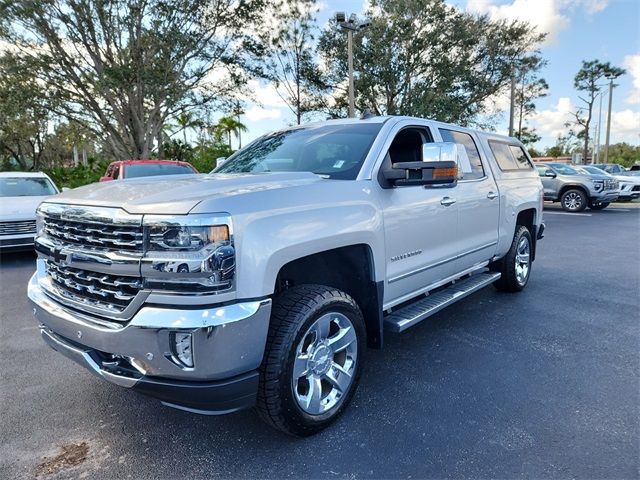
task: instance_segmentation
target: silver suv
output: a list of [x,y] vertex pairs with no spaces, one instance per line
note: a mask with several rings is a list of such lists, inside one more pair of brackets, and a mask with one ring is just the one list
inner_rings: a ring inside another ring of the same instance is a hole
[[619,193],[619,182],[607,175],[590,175],[582,174],[571,166],[560,163],[546,163],[535,165],[541,178],[544,190],[544,199],[561,203],[563,210],[570,212],[581,212],[588,206],[593,210],[601,210],[605,208],[612,202],[617,200]]

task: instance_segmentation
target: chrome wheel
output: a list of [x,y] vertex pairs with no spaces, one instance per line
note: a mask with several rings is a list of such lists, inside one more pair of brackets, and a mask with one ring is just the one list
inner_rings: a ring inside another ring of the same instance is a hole
[[516,280],[520,285],[524,285],[526,282],[528,277],[530,266],[530,243],[527,237],[522,237],[519,241],[517,246],[515,260],[515,266]]
[[564,195],[563,200],[563,206],[568,210],[573,211],[580,210],[583,204],[583,198],[580,192],[572,191]]
[[293,367],[292,386],[295,399],[302,410],[311,415],[319,415],[325,413],[338,405],[347,392],[352,382],[356,367],[357,355],[357,336],[352,322],[343,313],[331,312],[322,316],[311,325],[297,346],[295,359]]

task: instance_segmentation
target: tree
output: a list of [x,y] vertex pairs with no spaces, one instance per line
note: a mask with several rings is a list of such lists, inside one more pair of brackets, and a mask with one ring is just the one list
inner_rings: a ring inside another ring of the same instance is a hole
[[179,112],[212,103],[223,104],[244,81],[243,69],[252,51],[244,46],[245,31],[250,30],[265,0],[60,0],[26,1],[0,0],[0,9],[9,26],[3,37],[19,50],[18,56],[24,71],[47,86],[49,97],[62,100],[55,111],[66,118],[78,122],[97,134],[105,137],[116,158],[147,158],[166,120]]
[[576,142],[575,136],[570,132],[567,136],[559,135],[557,136],[555,145],[546,149],[545,154],[546,156],[555,157],[570,156],[573,152],[579,146]]
[[616,78],[624,74],[625,70],[612,66],[609,62],[603,63],[598,60],[582,61],[582,66],[574,78],[574,88],[583,94],[578,97],[585,105],[578,107],[577,111],[573,113],[574,119],[573,124],[580,128],[576,135],[583,140],[583,160],[586,164],[589,157],[589,137],[594,103],[601,87],[599,83],[604,77],[611,78]]
[[247,127],[237,119],[230,116],[224,116],[219,119],[217,124],[215,128],[220,132],[220,136],[225,135],[228,137],[228,146],[231,151],[231,146],[232,134],[235,134],[236,137],[239,137],[240,132],[247,132]]
[[519,63],[516,70],[517,86],[515,93],[515,102],[517,118],[517,128],[515,136],[526,145],[534,144],[541,139],[533,129],[529,129],[526,125],[526,120],[536,109],[535,101],[539,98],[547,96],[549,87],[547,83],[544,79],[539,77],[539,71],[548,63],[537,55],[530,55],[523,58]]
[[260,35],[260,42],[266,47],[264,77],[274,83],[277,92],[296,118],[296,123],[299,125],[304,114],[313,111],[317,106],[315,100],[324,90],[325,86],[318,65],[313,46],[317,7],[315,0],[290,0],[274,5],[273,21],[267,23]]
[[[377,115],[413,115],[462,124],[474,123],[485,109],[484,101],[509,85],[513,70],[513,64],[528,55],[535,54],[537,45],[545,36],[536,32],[529,24],[518,22],[492,21],[486,16],[475,16],[450,6],[443,0],[371,0],[366,14],[371,22],[370,26],[354,38],[354,67],[358,74],[355,80],[356,106],[361,111],[368,110]],[[332,24],[321,36],[319,46],[334,92],[334,97],[326,102],[327,109],[333,116],[344,115],[346,104],[346,82],[347,62],[345,38]]]
[[43,152],[51,117],[43,92],[42,86],[29,75],[23,75],[18,71],[13,57],[6,54],[0,57],[0,157],[13,160],[22,170],[33,169],[38,169]]
[[194,116],[192,112],[187,111],[183,111],[178,114],[175,118],[175,125],[177,129],[173,133],[174,135],[181,132],[183,133],[183,140],[184,144],[188,144],[186,135],[188,129],[196,128],[201,126],[202,122]]

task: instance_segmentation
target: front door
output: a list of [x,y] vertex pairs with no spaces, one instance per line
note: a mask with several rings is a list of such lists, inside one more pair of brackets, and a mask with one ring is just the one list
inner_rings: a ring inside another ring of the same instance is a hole
[[[458,210],[457,205],[448,201],[455,196],[455,188],[445,188],[418,186],[402,186],[390,188],[386,188],[381,191],[381,203],[383,214],[386,249],[386,277],[384,299],[385,309],[399,304],[424,290],[430,285],[456,273],[456,260],[457,252],[455,246]],[[409,126],[403,128],[395,134],[384,161],[394,163],[399,162],[422,161],[422,143],[434,141],[428,127]]]
[[458,257],[457,267],[462,271],[473,267],[492,258],[495,253],[499,234],[498,230],[500,209],[500,200],[496,183],[487,166],[483,165],[476,140],[471,133],[457,130],[453,128],[440,128],[439,132],[443,141],[464,145],[468,161],[461,165],[461,176],[458,182],[456,196],[458,208],[458,224],[457,237]]

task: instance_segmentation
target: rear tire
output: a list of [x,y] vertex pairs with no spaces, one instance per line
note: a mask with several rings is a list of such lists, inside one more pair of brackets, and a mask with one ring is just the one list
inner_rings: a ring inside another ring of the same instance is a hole
[[586,194],[582,190],[573,188],[568,190],[563,193],[560,199],[561,206],[565,211],[573,213],[577,213],[582,211],[586,208],[588,203]]
[[524,289],[528,282],[530,275],[532,262],[531,257],[533,245],[531,235],[526,226],[518,226],[513,239],[512,244],[507,254],[500,260],[492,265],[492,270],[498,271],[502,274],[500,279],[494,282],[494,285],[498,290],[508,292],[518,292]]
[[602,210],[606,208],[610,205],[610,202],[591,202],[590,205],[590,209],[593,210]]
[[260,382],[257,401],[257,409],[262,419],[275,428],[294,436],[306,436],[314,434],[325,428],[338,418],[353,397],[359,380],[366,341],[366,333],[362,314],[356,302],[347,294],[334,288],[318,285],[301,285],[290,288],[275,298],[271,318],[264,358],[260,370]]

